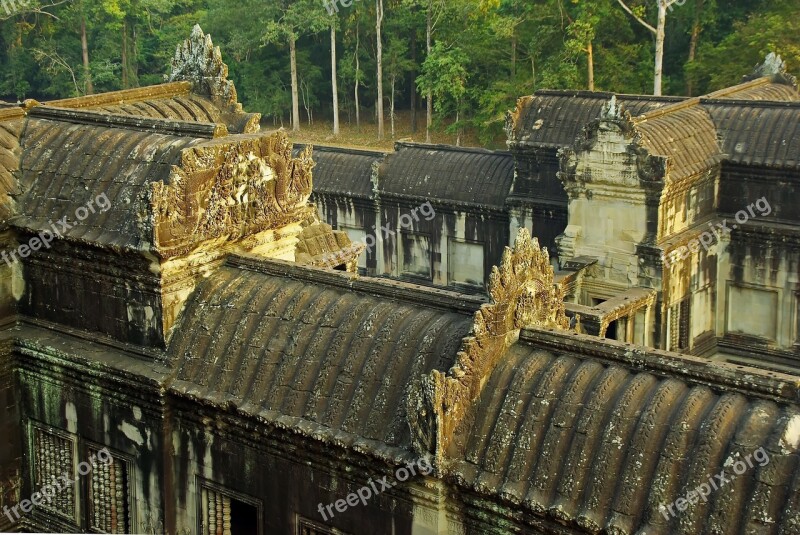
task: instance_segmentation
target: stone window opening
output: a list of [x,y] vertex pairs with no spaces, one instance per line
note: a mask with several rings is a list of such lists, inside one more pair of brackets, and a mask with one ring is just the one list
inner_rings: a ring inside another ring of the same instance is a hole
[[297,520],[297,535],[348,535],[347,533],[332,527],[326,526],[320,523],[309,520],[298,515]]
[[[121,534],[131,533],[131,476],[130,461],[112,453],[108,462],[98,462],[91,472],[85,476],[86,484],[87,510],[87,524],[91,533],[98,533]],[[97,459],[100,448],[90,444],[86,449],[87,459]]]
[[259,501],[222,488],[209,482],[200,483],[200,492],[199,517],[200,525],[199,534],[204,535],[260,535],[262,531],[262,508]]

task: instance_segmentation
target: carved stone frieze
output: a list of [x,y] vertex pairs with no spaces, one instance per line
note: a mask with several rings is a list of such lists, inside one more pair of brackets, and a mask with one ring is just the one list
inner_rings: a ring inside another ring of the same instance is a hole
[[268,136],[253,136],[207,143],[183,150],[180,165],[173,166],[168,183],[157,182],[153,184],[152,199],[156,248],[164,257],[184,253],[200,242],[215,239],[234,241],[265,230],[278,228],[304,218],[312,188],[312,171],[311,148],[306,148],[297,159],[291,156],[291,144],[284,134],[278,133]]
[[435,371],[421,378],[409,399],[409,419],[418,453],[431,453],[437,462],[441,462],[444,452],[450,443],[456,428],[465,415],[471,403],[478,398],[487,379],[510,346],[518,339],[520,330],[525,327],[554,328],[569,331],[569,319],[565,313],[562,288],[554,283],[554,274],[546,249],[540,248],[536,239],[532,239],[526,229],[520,229],[513,248],[506,248],[500,266],[493,268],[488,288],[491,302],[482,306],[476,313],[472,333],[464,341],[454,366],[446,373]]

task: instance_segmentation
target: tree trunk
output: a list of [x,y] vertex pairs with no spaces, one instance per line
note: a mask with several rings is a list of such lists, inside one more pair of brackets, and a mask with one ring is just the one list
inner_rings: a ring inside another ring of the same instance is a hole
[[290,50],[291,78],[292,102],[292,119],[293,131],[300,131],[299,101],[296,57],[296,40],[294,36],[291,36],[289,40]]
[[[700,16],[703,0],[697,0],[695,7],[695,12],[691,35],[689,53],[688,58],[688,62],[691,63],[695,60],[697,47],[698,47],[700,33],[701,29]],[[690,74],[687,78],[686,93],[690,98],[693,94],[693,81]]]
[[381,34],[383,15],[383,0],[376,0],[376,14],[377,58],[377,85],[378,93],[376,107],[377,105],[378,131],[378,139],[382,141],[384,137],[383,88],[382,82],[383,78],[382,51],[382,38]]
[[121,67],[122,70],[121,75],[122,79],[121,81],[122,89],[128,89],[128,70],[127,47],[127,22],[123,20],[122,33]]
[[129,76],[129,82],[132,87],[139,87],[138,78],[138,70],[137,39],[136,25],[134,23],[131,29],[131,46],[129,56],[129,65],[130,69]]
[[595,91],[594,78],[593,53],[593,46],[591,40],[588,44],[587,51],[588,73],[588,87],[589,91]]
[[666,17],[666,0],[658,0],[658,21],[656,29],[655,71],[654,72],[654,95],[658,96],[662,95],[662,85],[663,63]]
[[512,35],[511,50],[511,76],[513,80],[516,76],[517,48],[517,40],[516,29]]
[[413,65],[413,69],[411,72],[411,81],[409,85],[410,89],[411,125],[411,133],[415,134],[417,131],[417,87],[416,83],[417,73],[416,67],[417,63],[417,37],[416,30],[412,28],[411,43],[411,57]]
[[332,73],[331,77],[332,81],[333,107],[333,134],[338,136],[340,131],[339,118],[338,91],[337,71],[336,50],[336,33],[335,24],[331,23],[331,59]]
[[360,134],[360,116],[359,93],[358,94],[359,84],[360,65],[359,58],[359,38],[358,25],[356,29],[355,70],[354,98],[357,129]]
[[617,0],[623,9],[649,31],[654,34],[656,43],[655,47],[654,84],[654,95],[659,97],[662,93],[662,85],[663,63],[666,19],[666,9],[676,2],[676,0],[657,0],[658,12],[658,21],[656,27],[652,26],[635,13],[623,0]]
[[84,73],[85,87],[86,94],[93,94],[94,92],[91,76],[88,43],[85,18],[82,15],[80,23],[82,55]]
[[459,124],[458,124],[460,120],[460,104],[461,103],[457,104],[456,121],[457,129],[456,146],[459,147],[461,146],[461,128]]
[[[426,32],[426,51],[427,55],[426,58],[430,56],[432,48],[432,20],[433,0],[429,0],[428,6]],[[431,143],[431,132],[433,107],[432,98],[432,91],[430,88],[427,92],[426,99],[427,103],[426,105],[427,109],[426,122],[426,143]]]
[[390,110],[391,132],[391,136],[394,141],[395,137],[395,93],[396,79],[396,75],[391,75],[391,101]]

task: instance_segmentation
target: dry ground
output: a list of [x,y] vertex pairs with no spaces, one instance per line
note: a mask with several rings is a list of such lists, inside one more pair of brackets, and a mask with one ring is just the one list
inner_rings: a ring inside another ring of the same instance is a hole
[[[340,115],[340,133],[337,137],[332,134],[332,121],[315,121],[313,125],[309,126],[307,121],[302,122],[300,132],[292,132],[288,124],[284,125],[290,138],[294,142],[388,151],[393,150],[395,140],[425,143],[425,115],[423,110],[418,115],[418,129],[414,135],[411,131],[411,113],[405,110],[397,113],[395,121],[395,135],[393,140],[391,134],[391,126],[388,113],[385,122],[386,139],[382,142],[377,140],[377,124],[371,116],[362,119],[361,129],[357,128],[354,120],[349,124],[347,114]],[[443,144],[454,145],[456,141],[456,136],[445,132],[446,124],[435,124],[431,133],[431,142],[435,144]],[[474,131],[466,130],[462,135],[461,146],[480,147],[481,145]],[[270,121],[262,125],[266,129],[276,128]]]

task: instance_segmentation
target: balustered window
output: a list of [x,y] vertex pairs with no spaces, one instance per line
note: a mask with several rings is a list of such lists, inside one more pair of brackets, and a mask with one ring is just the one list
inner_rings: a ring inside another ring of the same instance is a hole
[[87,482],[88,498],[88,523],[91,531],[97,533],[121,534],[130,533],[130,483],[129,479],[130,469],[128,461],[116,457],[105,450],[101,453],[99,448],[89,446],[87,452],[89,461],[94,460],[94,466],[91,472],[85,476]]
[[74,522],[76,517],[76,483],[75,479],[76,467],[75,453],[76,449],[75,440],[64,434],[54,432],[37,427],[32,427],[33,466],[35,491],[40,493],[45,497],[41,502],[41,507],[68,518]]
[[259,502],[222,489],[210,484],[200,484],[200,534],[205,535],[257,535],[261,533],[261,508]]

